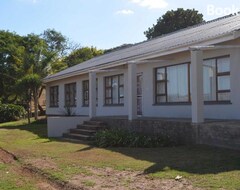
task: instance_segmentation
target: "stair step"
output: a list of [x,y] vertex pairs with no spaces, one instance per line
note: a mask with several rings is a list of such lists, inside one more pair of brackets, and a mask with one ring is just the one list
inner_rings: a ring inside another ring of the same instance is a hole
[[97,132],[96,130],[86,129],[82,129],[76,128],[78,129],[70,129],[70,133],[80,134],[85,135],[90,135],[88,136],[92,135],[91,136],[95,135],[96,131]]
[[84,121],[84,123],[82,124],[87,125],[94,125],[101,126],[105,125],[105,123],[100,121],[95,121],[91,120],[89,121]]
[[77,125],[77,129],[81,129],[92,130],[100,130],[105,128],[102,126],[92,125],[84,124],[80,124],[82,125]]
[[89,141],[94,139],[94,137],[92,136],[79,134],[71,133],[64,133],[63,136],[63,138],[75,139],[80,140],[85,140]]

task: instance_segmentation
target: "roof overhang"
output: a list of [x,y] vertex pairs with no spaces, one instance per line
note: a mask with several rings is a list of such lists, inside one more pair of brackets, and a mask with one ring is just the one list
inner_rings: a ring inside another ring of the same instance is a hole
[[[187,51],[189,51],[191,48],[202,47],[203,50],[205,46],[205,50],[216,49],[220,49],[220,46],[214,46],[214,44],[217,44],[233,40],[240,37],[240,31],[235,31],[235,32],[224,35],[213,39],[209,39],[201,42],[192,42],[192,44],[190,44],[183,46],[177,47],[173,47],[170,49],[155,51],[131,57],[117,60],[112,62],[109,62],[98,65],[91,67],[86,67],[88,68],[78,70],[61,75],[57,76],[53,76],[53,77],[49,76],[43,79],[43,83],[47,83],[72,77],[81,75],[86,74],[93,70],[104,70],[115,67],[131,63],[144,63],[148,62],[149,64],[149,59],[159,58],[160,57],[182,52]],[[155,63],[158,61],[154,61]],[[226,45],[225,48],[227,47]]]

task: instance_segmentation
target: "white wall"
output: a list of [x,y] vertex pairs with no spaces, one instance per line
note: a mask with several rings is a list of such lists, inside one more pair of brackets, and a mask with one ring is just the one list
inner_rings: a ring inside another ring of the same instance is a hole
[[[160,58],[161,59],[167,59],[170,61],[155,63],[137,64],[137,71],[138,73],[142,72],[143,76],[143,116],[150,117],[158,117],[181,118],[191,118],[191,105],[154,105],[154,69],[158,67],[175,64],[190,62],[190,51]],[[98,99],[97,116],[126,116],[128,113],[128,101],[127,96],[128,92],[127,85],[128,81],[127,76],[127,68],[126,65],[113,72],[97,73],[98,83]],[[231,67],[230,65],[231,79],[231,104],[204,105],[204,112],[205,118],[220,119],[240,119],[240,53],[240,49],[228,49],[226,50],[215,50],[204,52],[204,59],[227,55],[230,55]],[[51,108],[47,107],[47,115],[64,115],[64,84],[72,82],[77,82],[77,106],[74,111],[78,115],[88,115],[88,107],[82,107],[82,81],[88,79],[88,75],[83,75],[78,77],[66,79],[48,84],[47,87],[47,106],[49,104],[49,86],[59,85],[59,95],[60,93],[59,102],[59,108]],[[124,90],[125,100],[124,106],[104,106],[104,76],[111,76],[117,74],[124,74]]]
[[85,120],[86,121],[90,119],[87,117],[75,117],[77,116],[71,117],[66,117],[60,116],[62,117],[48,117],[47,120],[48,133],[48,137],[62,137],[63,133],[66,133],[70,129],[76,128],[78,124],[82,124]]

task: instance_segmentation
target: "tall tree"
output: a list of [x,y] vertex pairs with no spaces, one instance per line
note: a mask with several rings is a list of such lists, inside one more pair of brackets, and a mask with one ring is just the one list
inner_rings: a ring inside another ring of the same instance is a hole
[[21,44],[22,37],[14,33],[12,33],[8,31],[0,31],[0,100],[1,98],[3,103],[13,103],[17,98],[17,94],[16,96],[14,85],[17,79],[21,74],[20,69],[21,71],[22,57],[24,49],[21,45],[20,42]]
[[173,32],[187,27],[192,26],[196,24],[204,22],[203,17],[203,15],[196,10],[194,9],[187,9],[185,10],[181,8],[179,8],[176,10],[167,11],[163,16],[158,19],[156,24],[155,24],[146,31],[144,33],[148,40],[159,36]]
[[98,49],[94,47],[83,47],[74,51],[67,56],[65,57],[64,62],[66,62],[69,67],[73,66],[77,64],[81,63],[99,55],[102,55],[103,53],[103,51]]

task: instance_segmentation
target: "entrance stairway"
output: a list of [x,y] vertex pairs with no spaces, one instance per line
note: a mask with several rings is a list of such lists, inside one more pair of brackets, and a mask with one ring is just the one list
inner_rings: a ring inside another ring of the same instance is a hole
[[106,128],[106,124],[100,121],[97,121],[92,120],[88,121],[84,121],[84,123],[76,126],[78,127],[74,129],[70,129],[68,133],[65,133],[64,132],[63,137],[65,140],[84,141],[93,141],[95,136],[96,132],[100,130],[104,130]]

